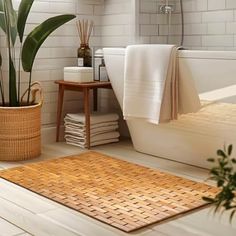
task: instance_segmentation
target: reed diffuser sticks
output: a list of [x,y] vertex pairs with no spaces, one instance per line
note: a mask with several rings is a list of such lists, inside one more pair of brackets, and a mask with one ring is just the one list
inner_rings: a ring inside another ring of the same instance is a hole
[[83,67],[91,67],[92,65],[92,55],[91,50],[89,46],[89,42],[92,32],[94,24],[94,22],[92,21],[86,20],[82,19],[84,20],[78,20],[76,23],[77,28],[80,40],[80,46],[78,49],[77,55],[78,59],[78,66]]
[[86,20],[82,19],[84,20],[79,20],[76,22],[77,28],[79,35],[79,39],[80,37],[81,44],[86,45],[90,44],[89,43],[89,42],[94,25],[94,22],[92,21]]

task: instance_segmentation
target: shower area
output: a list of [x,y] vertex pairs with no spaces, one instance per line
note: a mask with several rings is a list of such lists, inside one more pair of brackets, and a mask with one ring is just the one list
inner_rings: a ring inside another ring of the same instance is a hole
[[184,41],[184,29],[185,31],[184,22],[185,18],[184,17],[183,0],[139,0],[135,1],[136,7],[136,12],[135,16],[136,20],[136,43],[148,43],[155,44],[153,43],[173,44],[182,45],[183,47]]
[[184,48],[196,50],[225,51],[236,51],[236,18],[233,16],[236,9],[236,1],[197,0],[134,0],[135,4],[135,21],[136,29],[134,42],[140,44],[138,43],[156,44],[154,43],[169,44],[175,44],[184,46]]
[[[171,2],[168,0],[166,0],[165,3],[158,5],[158,10],[160,14],[162,14],[166,15],[167,21],[167,44],[171,43],[172,27],[172,14],[176,12],[177,12],[176,2],[175,4],[174,1],[171,5]],[[184,40],[184,23],[183,6],[183,0],[179,0],[181,24],[181,36],[179,45],[183,46]]]

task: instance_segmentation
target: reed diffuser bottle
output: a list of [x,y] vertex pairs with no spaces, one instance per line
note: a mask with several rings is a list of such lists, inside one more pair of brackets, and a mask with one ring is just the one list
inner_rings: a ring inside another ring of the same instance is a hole
[[89,42],[91,35],[93,27],[93,21],[89,22],[88,20],[84,20],[80,21],[80,20],[77,22],[77,26],[80,39],[80,47],[79,47],[77,52],[78,62],[78,66],[81,67],[92,67],[92,52],[89,46]]

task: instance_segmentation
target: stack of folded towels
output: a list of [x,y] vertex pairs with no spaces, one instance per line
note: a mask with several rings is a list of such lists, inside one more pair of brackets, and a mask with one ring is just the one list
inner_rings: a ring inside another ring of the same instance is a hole
[[[90,115],[90,142],[91,146],[95,146],[105,144],[117,142],[119,141],[119,137],[120,135],[118,131],[119,126],[118,125],[119,116],[113,113],[111,114],[107,114],[95,113]],[[67,114],[64,120],[65,122],[65,138],[67,143],[84,148],[86,148],[86,131],[85,116],[82,112],[78,114]]]

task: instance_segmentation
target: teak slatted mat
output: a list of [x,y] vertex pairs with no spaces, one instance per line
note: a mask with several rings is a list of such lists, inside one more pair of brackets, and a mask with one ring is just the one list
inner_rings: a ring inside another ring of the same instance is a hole
[[6,170],[0,171],[0,177],[12,182],[64,205],[124,231],[130,232],[151,224],[162,221],[177,215],[205,206],[207,204],[202,200],[202,196],[212,196],[217,193],[217,189],[204,184],[192,181],[179,177],[117,159],[95,152],[89,152],[80,155],[61,158],[27,165]]

